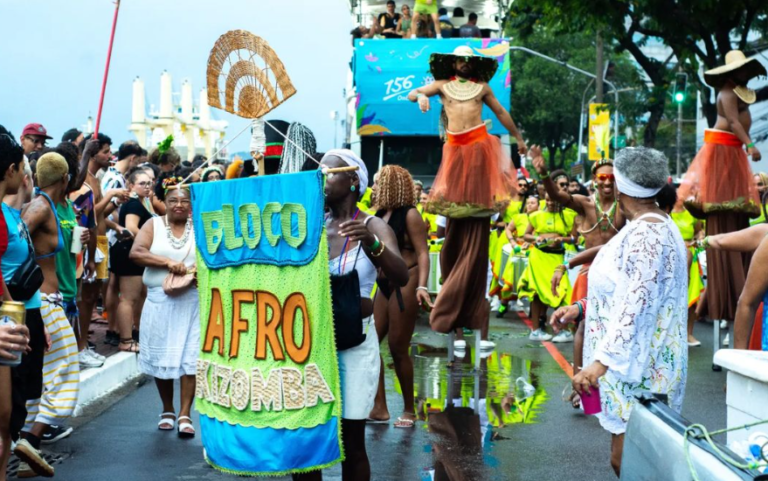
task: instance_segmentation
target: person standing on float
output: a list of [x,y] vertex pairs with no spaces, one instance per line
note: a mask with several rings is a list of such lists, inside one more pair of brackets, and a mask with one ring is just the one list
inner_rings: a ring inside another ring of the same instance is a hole
[[[678,195],[685,203],[686,208],[697,218],[706,219],[706,234],[710,236],[736,231],[749,227],[749,217],[759,217],[761,209],[748,160],[747,153],[756,162],[762,158],[749,134],[752,121],[748,106],[756,101],[756,93],[747,87],[748,81],[757,76],[766,74],[766,69],[755,58],[746,58],[740,50],[727,52],[724,65],[704,73],[705,83],[719,90],[717,98],[717,120],[713,128],[705,131],[704,144],[691,164],[681,184]],[[750,258],[748,254],[707,249],[708,288],[706,296],[709,318],[734,321],[737,302],[744,286]]]
[[444,282],[430,316],[430,324],[434,331],[446,333],[458,327],[480,329],[488,322],[489,308],[485,295],[489,242],[489,218],[505,209],[516,190],[516,172],[509,157],[504,153],[499,139],[489,134],[481,116],[483,104],[487,105],[513,137],[517,139],[519,153],[525,154],[527,147],[510,114],[502,107],[488,84],[499,66],[495,59],[476,55],[469,46],[459,46],[450,54],[433,54],[430,59],[430,67],[435,82],[409,92],[408,99],[417,103],[424,114],[431,108],[429,98],[439,94],[447,117],[446,138],[441,165],[432,187],[426,207],[426,211],[447,217],[446,233],[440,259]]

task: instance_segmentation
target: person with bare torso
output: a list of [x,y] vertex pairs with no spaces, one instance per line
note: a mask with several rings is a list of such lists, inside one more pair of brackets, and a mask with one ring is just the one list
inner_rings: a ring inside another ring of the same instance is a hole
[[[19,471],[31,472],[46,476],[53,476],[53,469],[42,457],[39,452],[41,438],[53,425],[57,425],[71,415],[75,407],[79,385],[79,373],[78,352],[73,329],[65,315],[63,299],[56,270],[56,254],[64,249],[65,243],[56,210],[58,205],[66,201],[66,192],[70,179],[68,163],[59,153],[48,153],[40,157],[37,164],[37,195],[21,213],[33,243],[37,261],[44,275],[44,280],[41,289],[41,314],[46,328],[51,337],[50,346],[44,357],[44,388],[42,397],[27,403],[28,416],[20,444],[15,452],[24,462]],[[86,232],[82,239],[86,244],[89,238]]]
[[418,103],[422,113],[430,109],[429,97],[438,95],[442,100],[447,118],[446,139],[441,166],[431,190],[425,210],[448,218],[445,238],[440,259],[444,282],[430,316],[430,324],[437,332],[448,332],[458,327],[481,329],[488,323],[489,307],[485,297],[489,242],[489,218],[505,209],[516,189],[516,175],[510,159],[503,151],[499,139],[489,134],[481,116],[483,104],[488,106],[511,135],[517,139],[520,153],[526,153],[526,145],[511,116],[496,98],[488,84],[499,66],[495,59],[477,56],[469,46],[456,47],[452,54],[432,54],[430,66],[435,82],[410,92],[407,99]]
[[[88,260],[82,284],[81,297],[78,307],[80,313],[78,342],[79,358],[82,367],[100,367],[105,360],[88,348],[88,334],[93,311],[102,288],[103,282],[108,279],[108,241],[106,236],[107,228],[105,217],[115,210],[116,206],[112,199],[127,200],[127,189],[112,189],[103,194],[100,181],[95,176],[100,170],[108,168],[111,160],[111,142],[102,141],[101,134],[99,140],[89,140],[86,144],[83,154],[87,159],[86,177],[80,191],[72,193],[70,197],[74,199],[89,196],[94,210],[85,214],[92,218],[92,234],[87,249]],[[100,260],[97,264],[97,248],[100,253]]]
[[[401,287],[393,286],[383,274],[377,279],[378,291],[374,299],[374,316],[377,333],[380,342],[387,338],[395,369],[401,388],[404,402],[403,413],[394,424],[397,428],[412,428],[416,420],[413,381],[413,362],[409,354],[411,342],[420,306],[429,307],[431,303],[427,288],[429,272],[429,256],[426,227],[416,207],[417,198],[413,180],[407,170],[398,165],[386,165],[379,173],[374,192],[376,215],[391,227],[397,239],[399,251],[408,268],[409,274],[408,285]],[[369,418],[376,421],[388,421],[390,416],[387,404],[384,382],[384,369],[382,360],[377,397]]]
[[[746,58],[742,52],[736,50],[728,53],[725,57],[726,64],[704,73],[706,83],[719,90],[717,101],[718,118],[713,128],[705,131],[704,144],[689,168],[681,184],[678,195],[685,203],[686,208],[696,217],[706,219],[706,235],[714,235],[736,231],[749,227],[749,218],[759,216],[761,209],[747,155],[754,161],[761,160],[761,153],[755,146],[749,132],[752,121],[748,106],[756,101],[756,93],[747,87],[748,80],[760,75],[766,75],[766,69],[755,58]],[[749,254],[707,249],[708,285],[705,298],[709,317],[713,319],[734,320],[737,302],[743,289],[749,264]]]

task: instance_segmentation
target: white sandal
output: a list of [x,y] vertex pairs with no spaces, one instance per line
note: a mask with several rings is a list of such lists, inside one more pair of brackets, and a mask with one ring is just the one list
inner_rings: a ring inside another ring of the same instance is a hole
[[[160,415],[161,419],[158,425],[158,430],[165,431],[170,431],[174,429],[176,424],[176,414],[172,412],[167,412]],[[167,418],[163,416],[174,416],[171,418]]]
[[[191,438],[195,437],[195,428],[191,423],[192,419],[187,416],[182,416],[178,418],[179,422],[178,427],[178,437],[183,438]],[[192,432],[186,432],[184,431],[190,428]],[[190,422],[182,422],[182,420],[186,420]]]

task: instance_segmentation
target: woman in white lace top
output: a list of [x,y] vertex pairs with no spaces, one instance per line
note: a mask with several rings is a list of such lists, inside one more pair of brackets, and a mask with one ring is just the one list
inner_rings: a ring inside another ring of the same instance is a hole
[[589,272],[589,297],[571,306],[562,308],[553,315],[552,324],[556,327],[581,315],[585,316],[584,369],[572,379],[574,387],[580,394],[592,386],[599,387],[602,411],[597,415],[602,426],[612,434],[611,463],[618,476],[620,469],[624,435],[636,395],[644,391],[667,395],[670,406],[679,412],[682,404],[687,374],[687,256],[684,242],[673,221],[656,204],[655,197],[669,178],[667,160],[661,152],[645,148],[630,148],[617,153],[614,165],[620,207],[630,223],[601,249]]

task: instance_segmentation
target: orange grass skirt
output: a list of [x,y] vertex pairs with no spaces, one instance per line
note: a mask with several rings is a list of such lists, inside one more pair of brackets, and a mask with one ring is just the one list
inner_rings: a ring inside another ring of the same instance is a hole
[[708,129],[704,136],[704,144],[695,157],[681,183],[677,196],[684,201],[686,208],[696,217],[705,219],[708,214],[723,212],[734,212],[746,214],[752,217],[760,216],[760,206],[757,192],[752,179],[752,173],[746,153],[740,140],[730,132]]
[[488,134],[485,124],[460,133],[447,133],[447,140],[444,146],[441,165],[434,182],[425,208],[429,212],[450,218],[489,217],[506,209],[512,195],[516,193],[516,172],[509,157],[504,153],[500,140],[496,137]]

